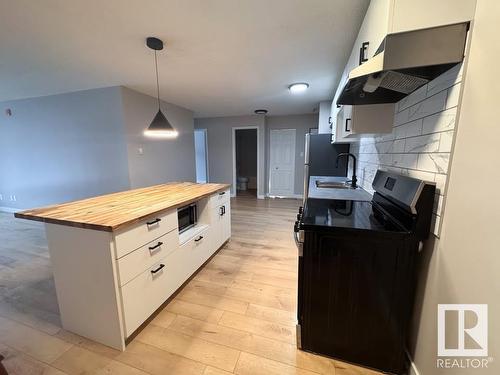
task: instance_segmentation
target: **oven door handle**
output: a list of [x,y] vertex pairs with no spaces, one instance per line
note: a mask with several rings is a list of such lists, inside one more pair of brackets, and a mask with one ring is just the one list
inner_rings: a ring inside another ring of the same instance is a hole
[[299,258],[303,256],[303,242],[301,242],[300,236],[299,232],[300,232],[298,224],[298,222],[296,222],[294,226],[293,234],[296,246],[297,246]]

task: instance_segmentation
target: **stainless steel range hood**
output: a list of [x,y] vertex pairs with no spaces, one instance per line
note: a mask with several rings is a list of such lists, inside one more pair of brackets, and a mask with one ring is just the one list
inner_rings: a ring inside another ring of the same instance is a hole
[[443,73],[463,60],[469,22],[461,23],[387,35],[373,57],[350,72],[348,81],[338,99],[337,104],[355,105],[389,103],[396,102]]

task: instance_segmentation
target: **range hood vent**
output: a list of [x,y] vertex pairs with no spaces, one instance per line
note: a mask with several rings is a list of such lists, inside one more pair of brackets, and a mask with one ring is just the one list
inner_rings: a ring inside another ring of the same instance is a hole
[[350,72],[348,81],[338,99],[336,104],[356,105],[390,103],[396,102],[443,73],[462,61],[464,56],[467,32],[469,28],[469,22],[461,23],[387,35],[373,57]]

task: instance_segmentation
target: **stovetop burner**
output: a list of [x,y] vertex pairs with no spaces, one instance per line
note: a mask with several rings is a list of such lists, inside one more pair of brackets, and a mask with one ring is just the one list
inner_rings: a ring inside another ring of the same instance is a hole
[[301,222],[301,228],[306,230],[311,229],[326,229],[339,228],[365,231],[394,232],[406,232],[388,220],[382,220],[373,213],[372,202],[341,200],[307,199]]

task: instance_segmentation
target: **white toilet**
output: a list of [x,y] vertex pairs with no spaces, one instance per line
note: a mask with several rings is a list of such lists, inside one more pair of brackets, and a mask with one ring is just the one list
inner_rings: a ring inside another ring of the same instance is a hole
[[244,177],[241,176],[237,177],[237,190],[239,190],[246,191],[248,187],[248,181],[249,181],[248,177]]

